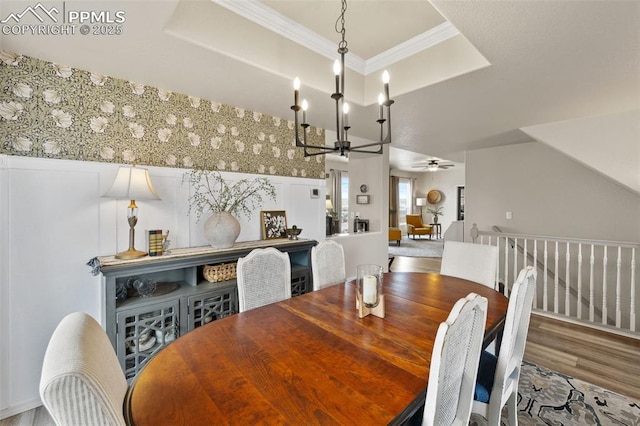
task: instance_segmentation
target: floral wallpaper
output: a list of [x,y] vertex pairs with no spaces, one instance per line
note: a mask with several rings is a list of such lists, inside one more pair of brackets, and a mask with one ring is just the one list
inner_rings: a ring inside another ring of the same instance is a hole
[[[5,51],[0,52],[0,153],[9,155],[187,168],[201,168],[213,170],[322,179],[325,175],[324,156],[304,157],[301,149],[295,147],[293,121],[145,85],[77,69]],[[314,144],[324,144],[324,129],[309,127],[307,140]]]

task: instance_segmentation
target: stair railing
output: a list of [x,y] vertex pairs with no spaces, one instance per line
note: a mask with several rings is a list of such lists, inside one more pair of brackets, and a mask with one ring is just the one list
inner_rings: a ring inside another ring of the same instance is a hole
[[638,323],[638,308],[636,298],[639,281],[636,271],[636,266],[640,260],[640,243],[592,240],[507,233],[502,232],[499,227],[493,227],[493,232],[479,231],[474,223],[471,233],[474,242],[498,246],[499,252],[496,281],[497,285],[508,296],[510,288],[520,270],[529,265],[535,266],[538,272],[534,310],[555,316],[599,326],[599,328],[612,329],[637,335]]

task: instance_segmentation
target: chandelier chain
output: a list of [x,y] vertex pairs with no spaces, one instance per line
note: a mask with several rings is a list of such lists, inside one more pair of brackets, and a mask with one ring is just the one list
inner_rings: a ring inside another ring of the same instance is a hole
[[342,0],[341,12],[335,23],[335,31],[340,34],[342,38],[338,45],[338,53],[344,53],[348,52],[348,44],[345,37],[346,37],[345,18],[345,14],[347,10],[347,4],[346,0]]

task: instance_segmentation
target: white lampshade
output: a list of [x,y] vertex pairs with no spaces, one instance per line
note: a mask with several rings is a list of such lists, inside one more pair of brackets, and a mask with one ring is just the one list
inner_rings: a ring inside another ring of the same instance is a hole
[[135,167],[120,166],[117,175],[111,187],[102,197],[135,200],[161,200],[152,183],[147,169]]
[[427,199],[425,198],[416,198],[416,206],[417,206],[421,207],[426,205],[427,201]]
[[326,199],[326,209],[328,210],[332,210],[333,208],[332,201],[330,199]]

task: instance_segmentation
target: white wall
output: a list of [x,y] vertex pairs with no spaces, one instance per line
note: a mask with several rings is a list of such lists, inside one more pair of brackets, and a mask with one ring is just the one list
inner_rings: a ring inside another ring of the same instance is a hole
[[[119,166],[115,164],[0,156],[0,419],[40,405],[38,386],[43,357],[50,336],[59,321],[69,313],[81,310],[102,321],[103,315],[102,291],[100,277],[92,276],[86,263],[95,256],[110,255],[128,248],[127,201],[118,201],[100,197],[111,185]],[[136,248],[145,250],[144,229],[169,229],[173,248],[206,245],[202,231],[203,221],[196,223],[195,217],[187,215],[188,188],[182,185],[182,169],[149,167],[151,178],[162,200],[158,201],[138,201],[139,221],[136,227]],[[286,210],[289,224],[297,224],[303,231],[302,238],[324,239],[324,180],[268,176],[277,189],[277,201],[264,205],[263,209]],[[239,241],[260,240],[259,212],[254,212],[250,219],[239,217],[242,229]],[[222,173],[226,179],[238,179],[249,175]],[[318,198],[311,198],[311,191],[314,187],[321,190]]]
[[[467,235],[472,224],[477,223],[479,230],[490,230],[491,226],[497,225],[507,232],[548,236],[621,241],[640,242],[640,196],[623,186],[582,165],[574,160],[541,143],[532,142],[522,144],[468,151],[466,155],[466,199],[465,226]],[[512,220],[506,220],[506,211],[512,212]]]

